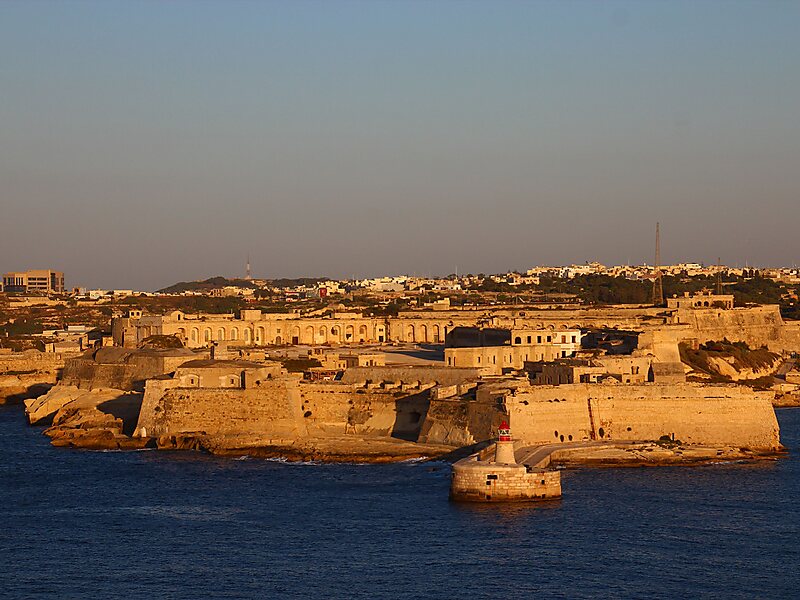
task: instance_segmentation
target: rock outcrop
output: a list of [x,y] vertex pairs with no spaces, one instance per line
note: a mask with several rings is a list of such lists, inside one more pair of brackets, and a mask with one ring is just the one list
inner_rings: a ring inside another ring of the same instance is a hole
[[141,406],[141,393],[110,389],[82,390],[74,386],[56,386],[47,394],[35,400],[29,401],[27,408],[28,419],[33,424],[45,424],[50,422],[50,427],[44,431],[51,439],[54,445],[86,448],[91,449],[125,449],[140,448],[149,444],[149,440],[131,437]]

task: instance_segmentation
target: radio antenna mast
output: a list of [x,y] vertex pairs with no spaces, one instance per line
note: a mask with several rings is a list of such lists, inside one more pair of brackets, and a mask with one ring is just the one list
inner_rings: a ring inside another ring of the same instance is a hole
[[654,306],[659,307],[663,305],[663,283],[660,265],[661,260],[660,249],[660,223],[657,222],[656,227],[655,258],[655,262],[654,266],[655,272],[655,278],[653,284],[653,290],[652,301]]

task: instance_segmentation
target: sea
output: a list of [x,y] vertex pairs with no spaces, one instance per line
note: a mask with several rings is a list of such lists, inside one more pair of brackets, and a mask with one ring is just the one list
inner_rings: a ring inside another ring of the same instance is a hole
[[195,452],[98,452],[52,448],[40,429],[26,426],[19,406],[0,407],[0,598],[367,598],[371,599],[420,598],[800,598],[800,409],[777,410],[787,456],[774,461],[682,467],[582,469],[563,471],[563,499],[544,503],[497,505],[455,503],[448,500],[450,469],[447,463],[419,461],[388,465],[290,463],[272,460],[219,458]]

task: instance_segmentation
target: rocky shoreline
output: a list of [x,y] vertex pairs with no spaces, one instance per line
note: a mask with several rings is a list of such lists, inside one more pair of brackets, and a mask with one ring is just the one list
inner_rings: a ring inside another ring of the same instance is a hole
[[656,442],[627,445],[618,447],[572,449],[554,452],[551,458],[551,466],[559,468],[595,467],[600,468],[625,467],[683,466],[690,465],[699,466],[713,464],[769,461],[773,461],[787,455],[787,451],[782,448],[772,452],[753,451],[747,448],[671,445]]
[[776,397],[772,403],[773,407],[778,408],[791,408],[800,407],[800,394],[796,394],[786,393],[788,394],[776,395]]

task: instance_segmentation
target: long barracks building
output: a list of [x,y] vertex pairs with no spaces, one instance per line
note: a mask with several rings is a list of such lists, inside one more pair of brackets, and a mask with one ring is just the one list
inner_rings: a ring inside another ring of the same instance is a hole
[[732,308],[729,297],[716,297],[709,294],[685,297],[665,308],[634,305],[564,309],[548,309],[524,307],[506,308],[485,307],[462,310],[421,310],[405,311],[390,317],[370,317],[354,312],[333,312],[326,315],[312,316],[284,313],[263,313],[259,310],[243,310],[238,316],[230,314],[191,314],[177,311],[164,315],[145,315],[139,310],[132,310],[124,317],[112,319],[114,345],[134,347],[150,335],[176,335],[190,348],[203,348],[220,341],[249,346],[378,344],[383,343],[422,343],[443,344],[447,334],[457,327],[499,328],[508,330],[559,331],[558,342],[567,331],[615,329],[634,332],[660,331],[673,344],[677,341],[686,341],[694,344],[714,340],[744,341],[752,347],[765,346],[774,351],[800,351],[800,322],[783,322],[778,305]]
[[221,341],[250,346],[307,345],[339,345],[398,342],[443,344],[447,334],[457,327],[494,327],[511,329],[550,330],[578,330],[588,328],[618,328],[641,330],[645,322],[664,324],[665,317],[656,315],[658,309],[635,307],[620,307],[611,309],[545,310],[503,310],[406,311],[394,317],[369,317],[356,313],[335,313],[325,316],[310,317],[293,314],[263,313],[259,310],[242,310],[239,316],[214,314],[190,314],[177,311],[161,316],[144,315],[140,310],[130,310],[126,317],[113,318],[112,328],[115,345],[133,347],[150,335],[176,335],[190,348],[202,348]]

